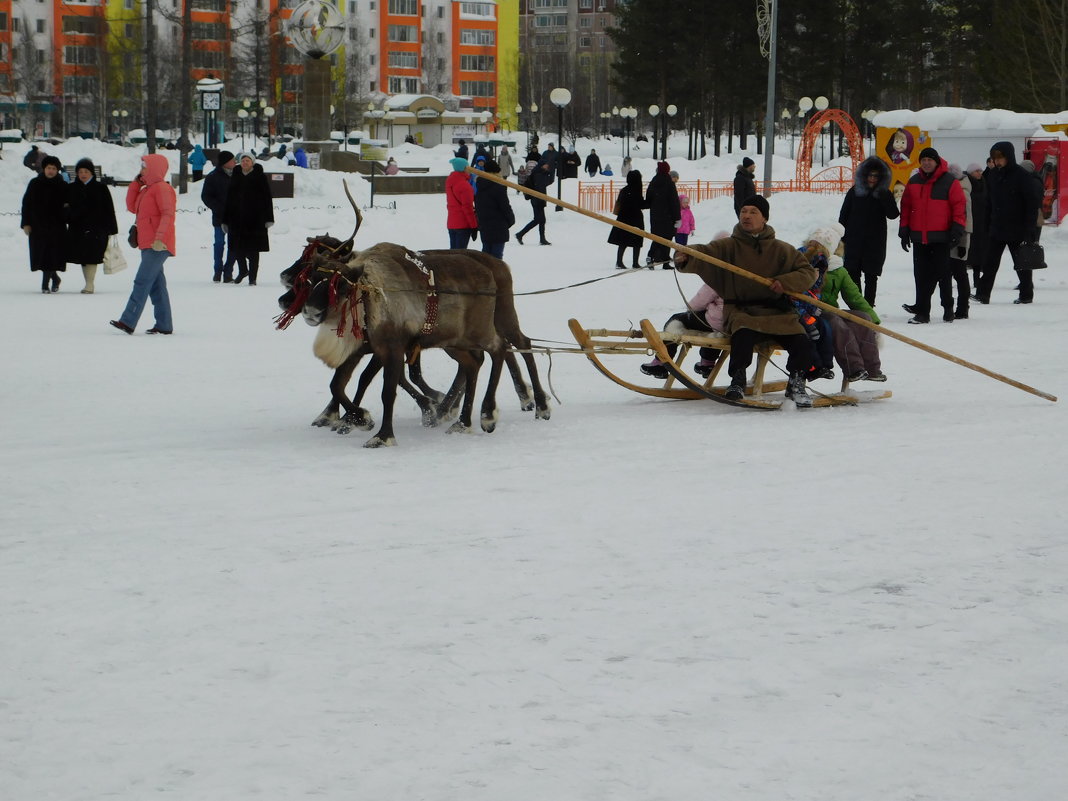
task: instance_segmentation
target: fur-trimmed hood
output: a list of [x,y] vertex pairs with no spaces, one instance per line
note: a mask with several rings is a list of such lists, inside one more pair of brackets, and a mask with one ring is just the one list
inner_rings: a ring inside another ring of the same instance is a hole
[[858,167],[855,174],[854,185],[855,194],[859,197],[865,197],[868,193],[867,177],[873,172],[878,172],[880,179],[874,191],[888,190],[890,184],[891,174],[889,168],[883,160],[874,156],[865,159]]

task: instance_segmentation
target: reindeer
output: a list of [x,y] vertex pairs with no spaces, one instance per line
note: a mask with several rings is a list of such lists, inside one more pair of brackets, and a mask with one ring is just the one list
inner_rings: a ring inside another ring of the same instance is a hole
[[396,444],[392,423],[393,407],[405,356],[409,351],[431,347],[445,348],[457,360],[464,377],[465,390],[459,420],[449,431],[470,429],[476,377],[484,352],[491,356],[491,370],[479,420],[484,431],[493,432],[498,418],[495,396],[507,345],[496,329],[497,283],[491,269],[460,250],[434,257],[432,270],[423,263],[421,255],[389,243],[381,243],[365,251],[352,253],[345,262],[317,255],[317,269],[332,273],[330,280],[320,282],[310,291],[302,311],[307,323],[319,326],[338,302],[337,284],[348,287],[348,295],[341,303],[362,307],[364,320],[360,331],[383,366],[383,419],[378,433],[365,444],[366,448]]

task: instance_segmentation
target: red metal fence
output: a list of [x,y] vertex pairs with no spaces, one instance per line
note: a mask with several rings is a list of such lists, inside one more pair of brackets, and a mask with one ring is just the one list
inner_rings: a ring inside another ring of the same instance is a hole
[[[626,182],[589,183],[580,181],[578,189],[578,205],[582,208],[602,214],[610,214],[619,191]],[[848,170],[836,168],[840,170],[838,177],[822,176],[811,179],[805,187],[800,187],[795,179],[783,181],[772,181],[771,186],[771,194],[802,191],[824,194],[844,194],[853,183],[852,178],[845,175]],[[692,204],[716,197],[733,197],[733,181],[684,181],[680,180],[676,185],[679,192],[687,194]],[[758,193],[762,191],[762,181],[756,183]]]

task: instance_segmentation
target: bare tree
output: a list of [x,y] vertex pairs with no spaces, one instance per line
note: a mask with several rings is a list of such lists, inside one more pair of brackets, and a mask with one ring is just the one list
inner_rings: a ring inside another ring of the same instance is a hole
[[26,121],[30,136],[40,120],[38,105],[35,101],[41,99],[45,94],[41,87],[48,87],[51,76],[51,64],[48,60],[43,61],[39,58],[33,32],[27,18],[23,15],[19,20],[19,29],[12,47],[11,76],[11,91],[14,96],[22,98],[26,105]]

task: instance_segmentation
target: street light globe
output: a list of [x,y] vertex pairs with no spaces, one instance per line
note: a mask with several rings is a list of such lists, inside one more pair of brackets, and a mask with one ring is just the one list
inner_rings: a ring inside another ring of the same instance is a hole
[[249,117],[249,112],[243,108],[239,108],[237,112],[237,116],[242,119]]
[[572,98],[571,92],[565,88],[559,87],[554,89],[550,93],[550,101],[559,108],[563,108],[569,104]]
[[820,111],[826,110],[829,106],[829,102],[827,97],[821,95],[816,98],[814,102],[815,108]]
[[113,110],[112,112],[112,116],[116,118],[120,117],[119,116],[119,111],[117,110]]
[[492,115],[489,110],[483,110],[480,115],[482,123],[485,124],[491,119]]
[[620,112],[619,107],[617,106],[613,106],[611,113],[613,115],[618,116]]
[[781,116],[783,120],[789,119],[793,116],[792,115],[789,109],[784,108]]
[[274,116],[276,112],[274,108],[270,106],[266,106],[263,111],[264,116],[270,118]]
[[799,109],[803,115],[813,108],[813,100],[807,96],[803,96],[798,102]]
[[658,105],[654,104],[649,106],[648,111],[651,116],[655,117],[659,115],[660,109]]
[[515,107],[515,113],[518,115],[522,113],[523,109],[522,105],[517,103]]
[[537,113],[538,111],[538,107],[536,103],[537,102],[532,102],[530,108],[530,112],[533,113]]
[[677,106],[673,104],[669,104],[665,110],[666,114],[670,117],[672,117],[676,115],[678,111]]

